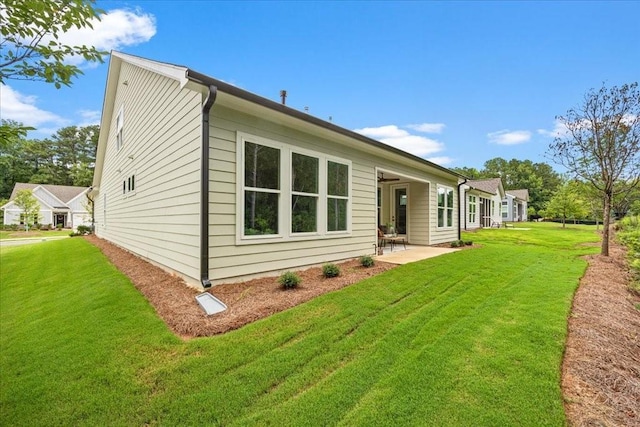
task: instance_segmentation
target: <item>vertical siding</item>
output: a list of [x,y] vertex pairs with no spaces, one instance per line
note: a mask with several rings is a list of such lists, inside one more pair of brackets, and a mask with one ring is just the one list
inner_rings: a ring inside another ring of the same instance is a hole
[[[196,282],[199,275],[199,197],[200,185],[199,150],[201,139],[201,94],[180,87],[176,81],[123,62],[118,82],[110,128],[101,130],[109,132],[102,178],[95,205],[96,234],[142,256],[178,272]],[[116,118],[122,105],[124,109],[123,147],[116,150]],[[130,175],[135,175],[135,192],[123,195],[122,184]]]

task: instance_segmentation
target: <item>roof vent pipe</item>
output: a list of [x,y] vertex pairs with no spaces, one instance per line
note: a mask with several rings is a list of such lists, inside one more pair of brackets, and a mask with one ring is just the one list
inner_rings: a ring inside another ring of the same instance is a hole
[[201,189],[200,212],[200,265],[201,283],[204,288],[210,288],[211,284],[209,277],[209,132],[210,110],[215,102],[217,94],[217,87],[210,84],[208,94],[202,109],[202,133],[201,156]]
[[287,90],[281,90],[280,93],[281,101],[282,105],[286,105]]

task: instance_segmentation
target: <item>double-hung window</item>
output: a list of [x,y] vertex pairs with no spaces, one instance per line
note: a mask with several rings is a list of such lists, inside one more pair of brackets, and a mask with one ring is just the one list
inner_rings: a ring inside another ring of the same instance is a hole
[[318,228],[319,175],[319,159],[317,158],[293,152],[291,159],[291,233],[305,233],[316,232]]
[[349,165],[328,160],[327,165],[327,229],[329,232],[336,231],[346,231],[348,227],[349,180]]
[[244,141],[244,235],[277,235],[279,231],[279,210],[281,190],[280,179],[281,149],[248,141]]
[[477,202],[476,196],[470,194],[469,198],[468,215],[468,219],[469,223],[474,223],[476,222]]
[[438,198],[438,228],[453,227],[453,202],[454,198],[453,193],[453,189],[448,187],[437,186]]
[[238,227],[236,241],[240,244],[325,238],[350,232],[351,188],[351,162],[330,155],[238,132],[237,172],[238,196],[242,207],[236,213]]

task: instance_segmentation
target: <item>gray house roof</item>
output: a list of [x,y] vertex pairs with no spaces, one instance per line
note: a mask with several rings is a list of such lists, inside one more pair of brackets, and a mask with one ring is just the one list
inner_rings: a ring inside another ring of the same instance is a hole
[[519,189],[515,190],[509,190],[507,193],[517,198],[525,201],[529,201],[529,196],[528,189]]
[[59,185],[42,184],[24,183],[16,183],[9,199],[12,200],[16,197],[18,191],[26,189],[33,190],[38,187],[41,187],[48,191],[62,202],[66,204],[67,203],[88,189],[88,187],[65,186]]
[[470,180],[465,183],[471,187],[471,188],[479,190],[488,193],[493,194],[497,194],[499,188],[501,184],[501,178],[490,178],[492,179],[476,180]]

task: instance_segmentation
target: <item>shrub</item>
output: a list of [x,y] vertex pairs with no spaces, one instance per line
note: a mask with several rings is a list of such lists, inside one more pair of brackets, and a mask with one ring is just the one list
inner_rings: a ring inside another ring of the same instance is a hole
[[290,271],[288,271],[283,274],[279,277],[279,282],[285,289],[289,289],[297,287],[301,281],[300,277],[295,273]]
[[362,266],[366,268],[374,266],[375,263],[372,257],[367,255],[365,256],[360,257],[359,261]]
[[58,224],[56,227],[56,229],[59,231],[63,229],[61,228],[63,228],[61,224]]
[[452,248],[456,248],[459,247],[464,246],[465,242],[461,240],[457,240],[452,242],[451,241],[450,245]]
[[330,263],[323,265],[322,269],[323,275],[325,278],[329,278],[336,277],[340,275],[340,270],[338,266],[334,264]]
[[78,235],[86,235],[91,233],[91,226],[79,225],[76,231]]
[[464,244],[467,246],[472,246],[473,244],[473,242],[471,241],[464,241]]

